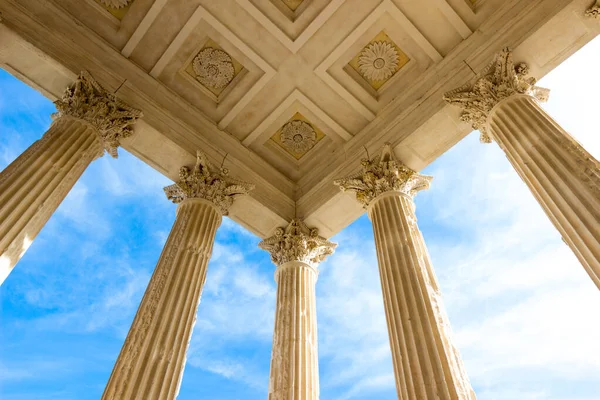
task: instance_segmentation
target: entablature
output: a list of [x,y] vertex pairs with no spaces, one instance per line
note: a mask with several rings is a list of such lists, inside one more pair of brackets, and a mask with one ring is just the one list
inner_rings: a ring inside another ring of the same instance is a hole
[[220,165],[224,159],[231,174],[256,185],[253,194],[232,207],[231,217],[262,237],[297,215],[328,237],[338,232],[364,211],[332,185],[333,180],[356,170],[356,160],[377,152],[385,141],[393,144],[399,160],[418,172],[471,131],[458,117],[460,112],[443,104],[442,93],[469,81],[491,61],[495,53],[506,45],[515,49],[515,57],[530,64],[532,75],[540,78],[599,33],[598,22],[584,18],[586,1],[543,0],[517,1],[426,0],[428,4],[383,0],[305,0],[288,13],[276,0],[225,0],[221,1],[133,0],[121,12],[104,6],[101,0],[4,0],[0,5],[4,25],[0,39],[0,61],[9,70],[51,97],[58,97],[79,71],[88,70],[102,85],[145,113],[133,137],[123,142],[123,147],[173,180],[180,166],[193,163],[197,148],[203,150],[213,164]]

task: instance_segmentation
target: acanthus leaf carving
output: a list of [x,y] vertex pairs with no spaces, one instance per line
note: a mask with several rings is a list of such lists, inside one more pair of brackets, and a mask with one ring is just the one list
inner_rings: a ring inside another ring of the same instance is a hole
[[281,132],[281,141],[285,148],[290,151],[299,154],[303,154],[305,153],[314,147],[317,141],[317,135],[313,127],[307,122],[300,120],[293,120],[284,125]]
[[363,159],[361,163],[362,167],[361,172],[346,178],[339,179],[333,182],[343,191],[348,191],[355,192],[357,200],[366,208],[371,204],[371,202],[381,195],[388,192],[399,192],[409,196],[414,197],[418,191],[428,189],[433,178],[432,177],[419,174],[415,171],[405,166],[395,158],[392,147],[388,142],[383,147],[381,154],[373,159]]
[[593,5],[586,11],[585,15],[592,18],[600,19],[600,0],[597,0],[594,5]]
[[118,154],[117,150],[121,140],[133,134],[133,126],[143,113],[129,106],[115,96],[104,89],[88,72],[84,70],[73,84],[67,88],[62,98],[54,103],[58,112],[52,116],[55,120],[62,117],[69,117],[81,120],[93,127],[98,135],[103,147],[112,157],[117,158]]
[[310,229],[301,219],[294,219],[284,228],[278,228],[273,236],[265,239],[259,243],[259,247],[264,250],[270,252],[273,263],[278,267],[290,261],[299,261],[315,267],[327,257],[333,253],[337,245],[320,236],[316,228]]
[[194,58],[192,66],[196,75],[196,79],[206,87],[216,89],[223,89],[231,83],[235,75],[235,70],[232,58],[223,50],[207,47],[199,52],[199,54]]
[[180,169],[179,177],[180,179],[176,184],[165,187],[164,190],[167,198],[177,204],[189,198],[200,198],[211,202],[221,211],[222,215],[227,215],[229,210],[235,198],[243,195],[247,195],[255,186],[249,183],[234,179],[228,176],[229,172],[225,167],[217,170],[210,164],[206,156],[203,152],[197,151],[197,161],[193,169],[185,166]]
[[528,65],[522,63],[515,66],[513,62],[511,51],[506,47],[496,57],[495,61],[490,64],[476,81],[444,94],[444,99],[447,103],[459,106],[463,109],[461,120],[471,124],[473,128],[480,131],[480,140],[484,143],[492,143],[492,138],[487,126],[487,119],[493,108],[501,101],[517,94],[529,95],[541,102],[547,101],[549,96],[549,90],[535,86],[536,82],[534,78],[526,78],[529,71]]
[[100,0],[101,3],[107,7],[117,9],[124,8],[130,4],[133,0]]
[[397,50],[391,43],[380,41],[369,44],[360,54],[358,62],[359,71],[366,79],[374,81],[384,81],[390,78],[395,73],[399,63],[399,55]]

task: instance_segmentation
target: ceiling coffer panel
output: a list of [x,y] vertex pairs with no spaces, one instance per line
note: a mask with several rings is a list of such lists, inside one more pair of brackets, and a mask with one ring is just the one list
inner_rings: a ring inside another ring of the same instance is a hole
[[151,75],[158,79],[199,109],[224,129],[267,83],[275,74],[274,69],[239,38],[204,8],[199,7],[182,29],[150,72]]

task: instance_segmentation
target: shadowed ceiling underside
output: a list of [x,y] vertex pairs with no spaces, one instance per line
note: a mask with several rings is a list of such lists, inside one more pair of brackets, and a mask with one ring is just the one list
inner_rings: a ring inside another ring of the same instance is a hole
[[[597,33],[578,21],[581,36],[555,34],[542,28],[552,19],[563,18],[565,26],[581,16],[573,11],[584,1],[540,0],[233,0],[3,0],[0,5],[5,25],[66,69],[65,76],[87,68],[103,85],[146,113],[137,136],[123,146],[168,176],[174,177],[182,162],[191,162],[198,147],[205,151],[213,162],[219,164],[226,158],[231,173],[257,184],[252,203],[243,204],[247,211],[237,213],[238,220],[263,237],[275,225],[296,215],[310,219],[328,235],[336,232],[360,214],[360,209],[340,197],[331,181],[358,168],[358,160],[368,152],[375,153],[386,140],[394,144],[398,157],[413,169],[420,170],[453,145],[471,129],[458,120],[458,111],[444,105],[440,94],[467,82],[491,60],[495,52],[508,45],[518,49],[516,56],[554,36],[563,42],[528,60],[535,76],[543,75]],[[264,206],[274,215],[262,225],[252,221]],[[58,85],[33,82],[54,96]],[[20,71],[24,77],[35,82],[35,72]]]

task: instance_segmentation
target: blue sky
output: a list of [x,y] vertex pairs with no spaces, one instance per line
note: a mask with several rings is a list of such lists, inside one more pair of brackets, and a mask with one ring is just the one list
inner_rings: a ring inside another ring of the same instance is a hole
[[[417,195],[417,213],[441,286],[457,342],[479,400],[600,400],[600,294],[496,145],[481,145],[475,131],[423,171],[436,177],[430,190]],[[106,156],[92,164],[0,289],[0,397],[4,400],[99,399],[175,217],[175,206],[167,201],[161,189],[171,182],[122,149],[118,161]],[[275,298],[274,268],[267,254],[256,247],[259,239],[226,218],[218,232],[179,399],[246,400],[266,399]],[[396,399],[391,361],[370,221],[364,216],[334,238],[340,245],[335,255],[323,264],[317,286],[318,306],[321,398],[329,400]],[[597,115],[600,102],[600,80],[595,79],[600,61],[600,39],[596,39],[539,83],[552,89],[551,101],[544,107],[598,159],[600,155],[600,135]],[[0,70],[0,169],[5,167],[47,130],[54,107],[49,100]]]

